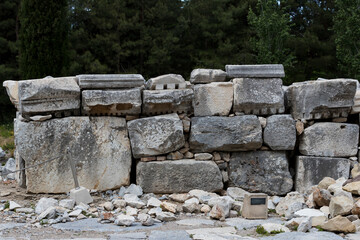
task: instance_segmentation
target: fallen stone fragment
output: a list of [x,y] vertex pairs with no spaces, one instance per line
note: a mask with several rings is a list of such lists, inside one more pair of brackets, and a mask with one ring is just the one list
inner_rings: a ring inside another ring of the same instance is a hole
[[331,203],[330,202],[332,196],[330,192],[328,190],[322,189],[321,190],[317,188],[313,193],[314,202],[315,202],[318,207],[327,206]]
[[211,211],[211,207],[208,205],[203,205],[200,210],[202,213],[207,213]]
[[227,190],[227,195],[234,199],[234,200],[239,201],[243,201],[245,194],[248,194],[249,192],[242,189],[243,188],[233,187],[228,187]]
[[175,221],[176,219],[175,215],[173,213],[169,212],[161,212],[157,214],[156,213],[156,218],[160,220],[161,221],[167,222],[170,221]]
[[160,207],[161,203],[161,201],[154,197],[151,197],[147,202],[147,207]]
[[232,78],[252,77],[257,78],[270,78],[281,77],[285,77],[285,75],[284,68],[282,64],[260,64],[256,65],[226,65],[225,67],[227,75],[227,77]]
[[130,226],[135,222],[135,218],[131,216],[124,215],[120,215],[116,217],[115,224],[119,226]]
[[41,198],[36,205],[35,209],[35,213],[38,214],[40,214],[50,207],[53,207],[58,206],[58,201],[52,198]]
[[360,195],[360,181],[355,181],[357,182],[353,182],[346,184],[347,185],[343,186],[343,190],[348,191],[346,192],[351,192],[351,193],[356,195]]
[[19,81],[16,81],[8,80],[3,82],[3,87],[5,87],[8,95],[12,104],[14,105],[17,110],[19,110],[19,102],[18,89],[18,85]]
[[36,211],[32,208],[16,208],[16,212],[18,213],[22,213],[29,214],[33,213]]
[[301,209],[303,210],[296,211],[294,214],[295,216],[300,217],[308,217],[306,218],[321,216],[325,216],[325,214],[319,210],[315,209]]
[[127,206],[125,209],[126,215],[131,216],[136,216],[138,213],[138,209],[134,208],[130,206]]
[[360,216],[360,200],[359,200],[355,202],[351,211],[352,214]]
[[175,193],[170,195],[169,196],[170,200],[182,203],[186,201],[186,200],[190,198],[190,195],[187,193]]
[[104,209],[108,211],[112,211],[114,209],[114,205],[110,202],[105,202],[103,206],[104,206]]
[[226,80],[226,76],[227,74],[223,70],[217,69],[195,69],[191,72],[190,81],[193,84],[207,83],[216,82],[223,82]]
[[[301,205],[305,204],[304,196],[301,194],[297,192],[290,192],[283,198],[280,201],[276,207],[276,213],[280,215],[285,215],[287,210],[291,209],[290,206],[294,204],[298,204]],[[293,213],[297,211],[297,210],[293,212]]]
[[339,216],[337,216],[333,218],[326,222],[321,226],[324,230],[328,231],[337,232],[352,233],[356,231],[356,228],[354,224],[345,217]]
[[59,201],[59,206],[69,209],[73,209],[75,205],[75,200],[73,199],[64,199]]
[[126,194],[133,194],[139,196],[137,197],[141,197],[143,194],[143,192],[142,187],[132,183],[131,185],[130,183],[130,187],[129,185],[124,192],[125,193],[121,196],[124,196]]
[[336,183],[335,179],[334,179],[330,177],[325,177],[319,182],[318,187],[320,189],[328,189],[329,186],[335,183]]
[[56,216],[56,211],[55,207],[50,207],[44,211],[37,217],[37,221],[39,221],[45,218],[50,219],[54,219]]
[[177,205],[169,202],[162,202],[160,205],[160,207],[164,210],[162,211],[167,211],[172,213],[176,213],[176,211]]
[[145,206],[145,203],[140,200],[137,196],[138,195],[132,194],[125,194],[124,196],[124,200],[125,200],[127,205],[133,207],[137,208],[141,208]]
[[115,208],[125,208],[126,206],[126,201],[121,199],[115,199],[114,201],[113,199],[113,204]]
[[289,115],[274,115],[267,118],[267,122],[266,126],[264,130],[264,143],[268,145],[272,150],[294,150],[296,141],[296,133],[295,120]]
[[146,83],[146,89],[150,90],[167,89],[178,89],[185,88],[186,86],[185,80],[181,75],[175,74],[165,74],[167,75],[163,75],[153,78],[149,79]]
[[17,203],[14,201],[9,201],[9,210],[14,210],[18,208],[21,208],[21,206]]
[[75,76],[79,79],[79,85],[81,89],[121,89],[141,87],[144,86],[145,80],[142,75],[138,74],[90,74],[86,75],[79,75]]
[[343,191],[342,188],[343,184],[345,183],[347,178],[343,177],[338,178],[335,182],[335,183],[330,185],[327,190],[331,192],[331,193],[335,193],[339,191]]
[[351,171],[351,175],[353,179],[354,178],[360,175],[360,164],[358,163],[356,163]]
[[335,196],[331,198],[330,204],[329,206],[331,218],[339,215],[346,215],[350,214],[353,206],[353,200],[348,198],[349,197],[341,196]]
[[29,118],[34,121],[38,121],[39,122],[48,120],[52,118],[52,115],[36,115]]
[[154,219],[150,216],[147,214],[140,213],[137,218],[138,218],[138,219],[144,227],[145,226],[150,226],[154,225]]

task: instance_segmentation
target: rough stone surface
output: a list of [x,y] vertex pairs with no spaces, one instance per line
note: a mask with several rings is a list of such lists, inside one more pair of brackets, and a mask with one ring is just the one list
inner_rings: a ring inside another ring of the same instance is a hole
[[[297,192],[291,192],[287,194],[286,197],[282,198],[276,207],[276,213],[280,215],[285,215],[287,212],[287,210],[291,209],[291,205],[300,203],[298,204],[302,205],[305,204],[304,198],[303,195]],[[294,211],[295,212],[299,210]]]
[[301,209],[303,210],[296,211],[294,214],[295,216],[300,217],[310,217],[325,216],[325,214],[319,210],[315,209]]
[[313,193],[313,197],[314,201],[318,207],[327,206],[329,205],[332,195],[331,194],[328,190],[324,189],[319,189],[317,188]]
[[356,195],[360,195],[360,182],[358,181],[354,182],[353,182],[346,184],[347,185],[343,186],[343,190],[348,191],[346,192],[351,192],[351,193]]
[[181,230],[173,230],[165,231],[153,230],[149,236],[149,240],[169,240],[167,239],[176,240],[190,240],[192,239],[185,231]]
[[58,205],[58,201],[52,198],[41,198],[36,205],[35,209],[35,213],[40,214],[46,210],[47,209],[51,207],[59,206]]
[[128,127],[129,135],[131,143],[132,153],[135,158],[139,158],[143,157],[160,155],[174,151],[175,151],[183,147],[185,143],[183,132],[183,127],[182,122],[179,118],[177,114],[169,114],[165,115],[151,117],[138,119],[127,122]]
[[340,216],[336,216],[323,224],[321,227],[325,230],[335,232],[337,232],[352,233],[356,231],[356,228],[354,224],[345,217]]
[[[342,158],[315,157],[308,156],[296,156],[296,168],[295,187],[296,191],[303,193],[310,187],[317,184],[325,177],[330,177],[336,179],[343,177],[348,178],[350,169],[350,164],[348,159]],[[326,183],[321,184],[322,188],[326,188],[323,185]]]
[[153,78],[149,79],[146,83],[146,89],[152,90],[159,89],[159,86],[161,89],[168,88],[166,89],[174,88],[172,89],[184,88],[185,80],[181,75],[175,74],[165,74],[167,75],[163,75]]
[[214,83],[194,85],[194,99],[193,103],[194,107],[194,116],[225,116],[229,115],[231,109],[233,104],[233,83],[229,82],[226,83],[222,82],[223,83],[214,82]]
[[335,196],[331,198],[331,199],[329,207],[331,217],[334,217],[340,215],[346,215],[350,214],[353,206],[353,200],[345,196]]
[[90,118],[88,117],[67,117],[69,118],[55,119],[43,122],[23,122],[16,120],[15,125],[15,139],[18,153],[25,161],[27,166],[33,165],[48,160],[55,158],[55,160],[42,165],[41,168],[31,168],[26,170],[27,191],[35,193],[60,193],[67,192],[74,187],[74,183],[70,166],[70,160],[74,161],[77,170],[77,174],[80,185],[88,189],[104,190],[117,188],[123,185],[128,185],[130,180],[131,157],[130,144],[126,127],[125,119],[121,118],[105,117]]
[[251,192],[260,192],[272,195],[283,195],[291,191],[293,185],[293,181],[290,175],[288,161],[285,152],[279,151],[256,151],[252,152],[240,152],[232,154],[229,165],[229,175],[230,185],[239,187]]
[[237,187],[228,187],[227,190],[227,195],[234,199],[234,200],[239,201],[243,201],[245,194],[248,194],[249,192]]
[[115,224],[121,226],[129,226],[133,224],[135,222],[135,218],[131,216],[124,215],[120,215],[116,217]]
[[266,126],[264,130],[264,143],[268,145],[272,150],[294,150],[296,141],[296,133],[295,120],[289,115],[274,115],[267,118],[267,122]]
[[260,64],[258,65],[226,65],[225,67],[227,75],[230,78],[255,77],[253,78],[268,78],[285,77],[285,75],[284,68],[282,64]]
[[261,225],[264,229],[266,231],[269,233],[273,232],[274,231],[290,232],[290,230],[286,227],[280,224],[274,223],[265,223]]
[[290,86],[289,87],[286,93],[292,116],[296,119],[304,119],[308,120],[313,119],[318,119],[335,118],[340,116],[347,117],[354,103],[353,100],[355,95],[357,82],[356,80],[348,79],[334,79],[332,80],[322,80],[310,81],[299,83],[295,83]]
[[215,163],[210,161],[202,162],[194,160],[179,160],[175,161],[149,162],[138,162],[136,169],[136,178],[137,184],[141,186],[144,192],[163,193],[188,192],[195,188],[207,191],[217,191],[223,189],[222,177],[219,169]]
[[144,86],[145,80],[142,75],[138,74],[89,74],[87,75],[79,75],[75,76],[79,79],[79,84],[81,89],[118,89],[131,88],[140,87]]
[[254,150],[260,148],[262,144],[262,130],[260,122],[256,116],[245,115],[247,116],[237,116],[229,118],[227,117],[193,117],[191,120],[190,144],[190,148],[195,152],[229,151],[241,151]]
[[256,78],[237,78],[233,79],[234,89],[234,104],[233,111],[248,114],[263,115],[267,115],[279,113],[284,113],[285,109],[284,102],[284,93],[282,89],[282,80],[279,78],[262,79]]
[[344,240],[342,237],[337,235],[337,234],[329,232],[312,232],[308,233],[300,232],[285,232],[287,233],[282,233],[274,235],[275,236],[263,237],[259,239],[262,240],[309,240]]
[[334,157],[346,157],[355,156],[358,150],[359,126],[355,124],[335,123],[323,122],[321,123],[317,123],[305,129],[303,134],[300,139],[299,150],[301,154],[313,156]]
[[157,115],[169,113],[185,113],[189,114],[193,113],[193,105],[194,91],[191,89],[176,89],[172,90],[143,90],[143,99],[142,114],[147,115]]
[[139,88],[123,90],[86,90],[82,91],[82,114],[85,115],[97,115],[95,116],[104,115],[122,116],[129,115],[139,115],[141,112],[141,107],[142,103],[141,98],[141,92]]
[[19,110],[18,108],[19,102],[18,89],[18,85],[19,81],[16,81],[8,80],[3,82],[3,87],[5,87],[8,95],[10,99],[10,100],[15,107]]
[[336,183],[335,179],[334,179],[330,177],[325,177],[319,182],[318,187],[320,189],[328,189],[329,186],[335,183]]
[[77,115],[80,113],[80,90],[75,77],[65,77],[63,78],[48,78],[31,80],[19,81],[18,85],[19,103],[20,111],[23,117],[29,119],[29,116],[53,114],[57,116],[64,114],[68,115],[72,114]]
[[194,84],[205,83],[218,82],[222,82],[226,80],[227,73],[222,70],[218,69],[195,69],[191,72],[190,81],[190,82]]

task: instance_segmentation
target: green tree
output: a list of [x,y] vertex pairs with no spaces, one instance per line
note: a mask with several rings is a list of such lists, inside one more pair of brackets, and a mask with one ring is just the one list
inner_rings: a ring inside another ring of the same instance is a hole
[[249,11],[248,20],[256,35],[250,40],[253,44],[253,49],[257,56],[257,63],[261,64],[272,63],[280,63],[284,65],[285,69],[292,67],[294,63],[294,57],[290,49],[287,44],[289,39],[291,38],[290,29],[290,16],[284,12],[277,0],[259,0],[256,7],[256,14],[251,8]]
[[20,17],[20,22],[21,26],[20,31],[20,70],[22,78],[34,78],[45,77],[46,75],[57,76],[64,74],[64,72],[67,60],[67,47],[68,25],[67,12],[68,14],[67,0],[42,1],[43,0],[21,0]]
[[336,35],[336,55],[339,61],[339,67],[342,72],[346,74],[346,77],[350,77],[360,79],[360,0],[335,0],[337,11],[334,20],[334,28]]

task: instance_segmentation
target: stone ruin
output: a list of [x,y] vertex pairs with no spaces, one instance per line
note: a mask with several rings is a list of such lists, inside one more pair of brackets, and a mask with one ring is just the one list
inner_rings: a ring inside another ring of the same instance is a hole
[[348,178],[352,164],[357,161],[359,138],[358,115],[360,111],[360,93],[357,89],[358,81],[351,79],[324,79],[295,83],[288,87],[283,86],[281,78],[285,76],[283,65],[226,65],[226,71],[215,69],[194,69],[188,82],[181,75],[171,74],[159,76],[146,81],[141,74],[79,75],[75,77],[66,77],[4,82],[10,99],[18,111],[14,124],[17,168],[35,165],[53,158],[56,160],[17,173],[18,183],[32,193],[65,193],[74,187],[70,164],[74,160],[80,184],[86,188],[102,191],[128,185],[134,180],[145,192],[160,193],[179,193],[197,189],[218,192],[229,186],[239,187],[250,192],[260,192],[272,195],[284,195],[293,190],[303,192],[327,176],[336,179],[343,177]]

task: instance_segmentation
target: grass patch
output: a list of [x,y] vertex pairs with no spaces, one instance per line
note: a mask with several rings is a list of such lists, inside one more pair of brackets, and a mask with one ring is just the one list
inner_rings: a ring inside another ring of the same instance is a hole
[[319,225],[315,227],[319,230],[317,231],[324,231],[324,229],[320,226]]
[[282,233],[285,231],[279,230],[274,230],[270,232],[270,233],[265,230],[264,227],[263,228],[260,224],[258,227],[257,225],[256,232],[257,233],[260,235],[268,236],[277,234]]
[[276,213],[276,210],[274,209],[268,209],[268,213]]
[[14,135],[13,124],[7,123],[8,124],[4,124],[0,125],[0,146],[2,149],[8,153],[10,153],[11,157],[15,156],[14,155],[15,146],[14,141]]

